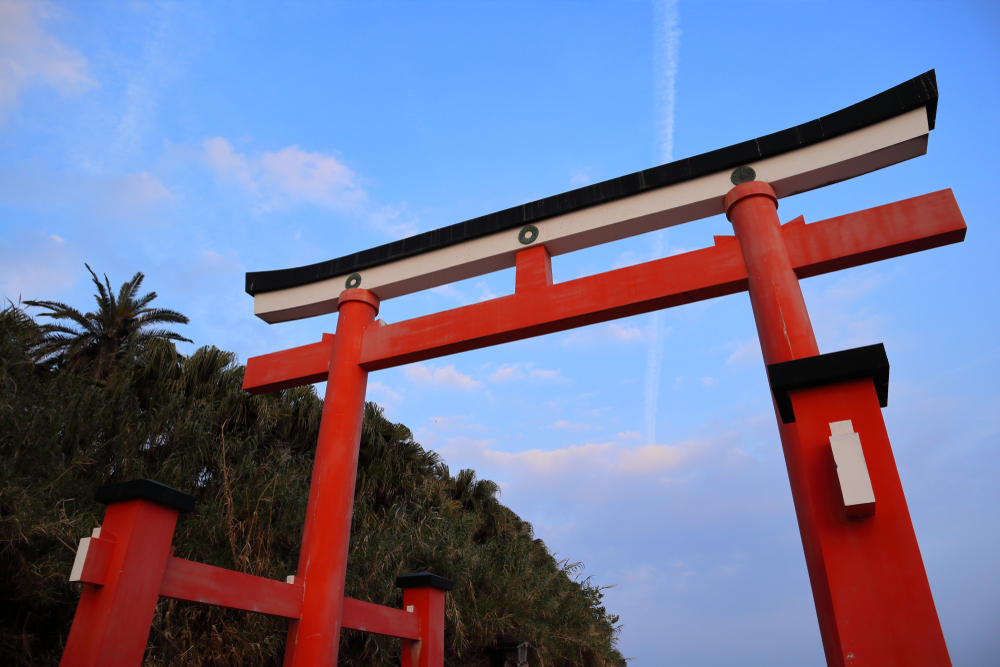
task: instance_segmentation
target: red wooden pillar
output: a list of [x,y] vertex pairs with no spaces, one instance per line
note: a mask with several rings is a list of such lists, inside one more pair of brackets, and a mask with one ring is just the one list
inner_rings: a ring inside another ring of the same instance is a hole
[[425,572],[414,574],[397,577],[395,585],[403,589],[403,608],[408,610],[411,606],[420,619],[420,640],[414,641],[407,639],[402,639],[402,667],[444,667],[444,613],[445,593],[452,590],[453,585],[450,580]]
[[[61,667],[141,667],[179,511],[193,510],[194,498],[149,480],[135,480],[101,487],[97,490],[97,501],[108,503],[103,523],[95,537],[89,538],[80,546],[94,551],[90,559],[85,552],[78,554],[78,561],[94,563],[80,578],[75,566],[74,573],[84,582],[81,597],[60,663]],[[94,558],[99,550],[102,557]]]
[[296,582],[304,586],[301,620],[290,622],[284,664],[289,667],[328,667],[336,664],[343,613],[345,582],[360,440],[368,372],[358,365],[365,328],[374,321],[379,305],[379,299],[365,289],[347,289],[339,297],[339,316],[329,364],[328,381],[311,482]]
[[[942,666],[950,663],[882,417],[879,398],[870,375],[854,379],[842,369],[852,356],[847,351],[820,356],[800,288],[785,248],[776,211],[777,199],[769,184],[753,181],[735,186],[725,198],[726,211],[740,243],[748,275],[750,295],[763,354],[775,387],[773,368],[825,365],[833,367],[816,375],[811,384],[787,392],[791,407],[775,404],[782,444],[828,666]],[[831,446],[831,429],[849,419],[858,435],[876,503],[873,517],[850,517]]]

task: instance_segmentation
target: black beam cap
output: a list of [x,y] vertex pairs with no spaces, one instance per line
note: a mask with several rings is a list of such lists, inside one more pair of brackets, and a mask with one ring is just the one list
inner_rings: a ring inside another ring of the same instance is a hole
[[889,378],[889,364],[883,343],[768,365],[767,372],[771,388],[783,423],[793,423],[795,418],[789,395],[790,391],[868,377],[873,380],[881,408],[887,406]]
[[181,512],[191,512],[195,505],[195,497],[149,479],[137,479],[124,482],[111,484],[98,487],[95,493],[95,500],[100,503],[107,504],[136,499],[145,499],[177,510]]
[[445,591],[453,591],[453,581],[440,576],[426,572],[421,572],[412,574],[400,576],[396,578],[395,583],[396,587],[404,589],[430,587]]

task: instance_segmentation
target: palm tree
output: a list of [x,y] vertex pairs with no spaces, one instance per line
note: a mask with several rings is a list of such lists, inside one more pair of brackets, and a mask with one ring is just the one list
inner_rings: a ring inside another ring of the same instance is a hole
[[171,323],[188,324],[189,318],[173,310],[148,307],[157,296],[154,291],[139,297],[138,292],[144,278],[143,272],[137,272],[131,280],[122,285],[116,298],[105,273],[103,285],[89,265],[85,264],[97,288],[97,310],[85,314],[61,302],[47,301],[24,301],[26,305],[49,309],[40,315],[57,320],[68,320],[77,326],[55,323],[42,325],[43,338],[33,351],[39,361],[56,362],[71,370],[82,371],[90,367],[96,376],[104,378],[114,365],[128,350],[138,351],[153,341],[192,341],[172,331],[156,326]]

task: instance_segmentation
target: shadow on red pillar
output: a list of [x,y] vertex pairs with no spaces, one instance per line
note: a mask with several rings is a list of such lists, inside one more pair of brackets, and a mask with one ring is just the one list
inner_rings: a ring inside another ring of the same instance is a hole
[[402,667],[444,667],[444,615],[445,593],[453,589],[452,581],[427,572],[397,577],[396,586],[403,589],[403,608],[408,610],[411,606],[420,618],[420,641],[402,640]]
[[99,487],[96,500],[109,504],[97,539],[109,545],[110,556],[104,572],[89,572],[87,578],[104,584],[84,582],[81,597],[60,663],[60,667],[141,667],[175,526],[179,512],[193,509],[195,498],[149,480],[136,480]]

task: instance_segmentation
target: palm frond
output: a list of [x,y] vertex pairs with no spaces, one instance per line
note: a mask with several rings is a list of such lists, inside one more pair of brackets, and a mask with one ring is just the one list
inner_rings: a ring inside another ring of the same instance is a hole
[[136,319],[140,326],[144,326],[155,323],[169,322],[173,323],[188,324],[190,319],[175,310],[155,308],[156,309],[148,309],[141,313]]

